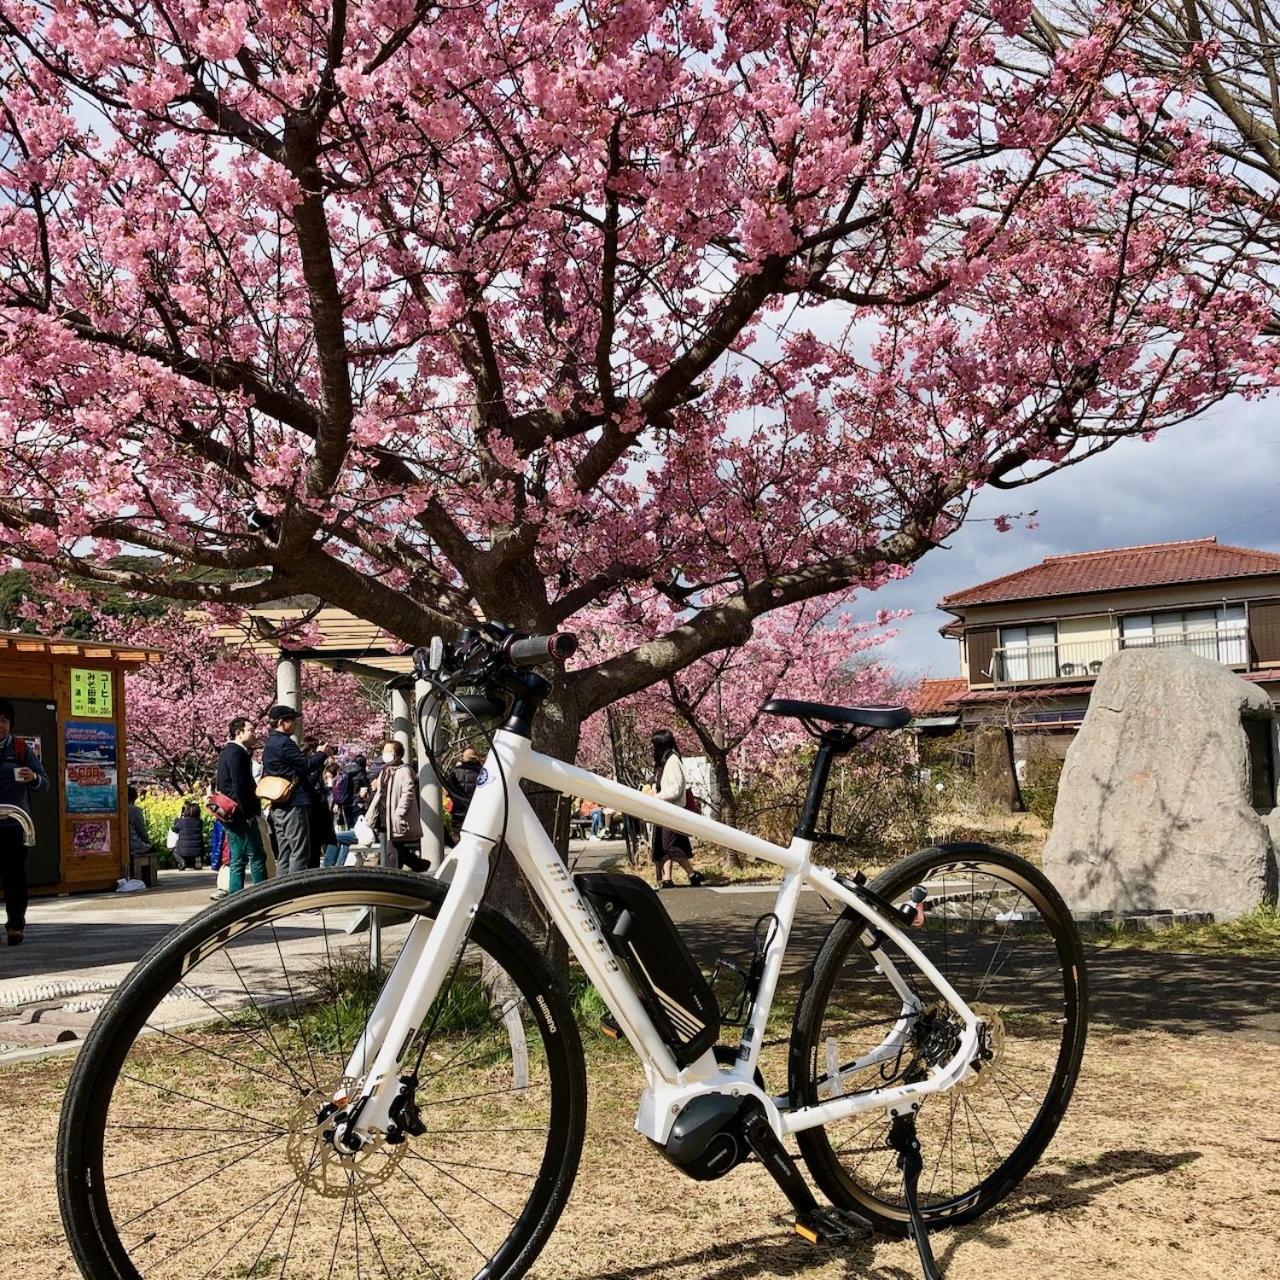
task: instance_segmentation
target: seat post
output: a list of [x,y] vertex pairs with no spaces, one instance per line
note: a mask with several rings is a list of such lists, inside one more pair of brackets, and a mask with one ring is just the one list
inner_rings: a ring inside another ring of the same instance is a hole
[[835,746],[824,733],[816,755],[806,796],[798,820],[795,835],[801,839],[812,840],[816,834],[817,822],[832,763],[836,753]]

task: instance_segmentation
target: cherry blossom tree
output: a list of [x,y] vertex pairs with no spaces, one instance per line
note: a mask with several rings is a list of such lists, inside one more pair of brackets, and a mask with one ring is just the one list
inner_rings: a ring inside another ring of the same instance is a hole
[[[880,612],[873,621],[856,621],[846,609],[831,615],[812,601],[774,611],[760,620],[746,644],[710,654],[659,684],[617,704],[633,732],[644,736],[661,727],[687,731],[686,751],[706,756],[712,772],[712,804],[722,822],[737,823],[735,774],[756,772],[762,761],[793,750],[806,741],[805,730],[794,721],[764,714],[763,707],[773,696],[869,705],[897,696],[892,671],[866,657],[894,635],[884,625],[903,615]],[[607,763],[613,749],[605,713],[598,713],[584,729],[585,754],[598,766]]]
[[[1270,5],[1241,0],[1155,0],[1135,11],[1133,29],[1127,45],[1133,70],[1157,81],[1181,83],[1186,96],[1178,112],[1153,119],[1145,131],[1128,131],[1095,126],[1095,140],[1130,158],[1140,150],[1144,163],[1166,163],[1172,170],[1180,165],[1188,121],[1195,121],[1194,146],[1211,151],[1231,181],[1217,183],[1218,199],[1204,212],[1218,224],[1216,233],[1273,270],[1280,247],[1280,216],[1276,200],[1280,177],[1280,17]],[[1036,12],[1029,34],[1040,51],[1055,56],[1089,33],[1091,6],[1078,0],[1063,0]],[[1274,308],[1267,332],[1280,335],[1280,315]]]
[[[117,638],[163,650],[164,659],[126,675],[126,705],[130,746],[129,763],[131,775],[152,777],[180,792],[200,791],[211,782],[218,752],[227,739],[227,727],[232,718],[244,714],[266,731],[266,710],[275,702],[275,669],[270,657],[245,646],[226,647],[205,624],[178,613],[156,622],[122,628]],[[386,713],[376,691],[366,690],[354,676],[310,664],[303,690],[304,724],[324,742],[373,744],[386,732]]]
[[[1213,215],[1239,179],[1186,106],[1181,65],[1154,74],[1134,63],[1135,8],[1122,0],[1090,3],[1071,42],[1044,42],[1026,0],[596,0],[436,6],[417,0],[0,0],[0,553],[32,570],[230,610],[289,595],[313,593],[415,643],[484,615],[542,632],[609,609],[643,637],[561,678],[547,709],[543,744],[571,755],[584,717],[748,638],[758,617],[898,576],[955,529],[982,485],[1018,486],[1275,380],[1268,279],[1249,252],[1249,215],[1230,227]],[[1157,125],[1180,142],[1176,154],[1104,145],[1101,135],[1143,139]],[[120,551],[149,554],[149,564],[119,568]]]

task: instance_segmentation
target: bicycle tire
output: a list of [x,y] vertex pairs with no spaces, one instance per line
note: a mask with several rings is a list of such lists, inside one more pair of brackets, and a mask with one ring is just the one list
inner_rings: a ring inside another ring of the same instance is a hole
[[[102,1163],[108,1148],[107,1123],[115,1089],[132,1050],[141,1043],[140,1062],[152,1051],[158,1026],[149,1022],[163,997],[207,955],[243,936],[251,937],[255,922],[270,918],[272,932],[291,907],[322,913],[370,903],[397,912],[435,919],[447,887],[397,870],[310,871],[259,885],[199,914],[156,945],[126,978],[97,1019],[77,1059],[67,1089],[57,1139],[57,1175],[60,1212],[73,1255],[86,1280],[140,1280],[142,1273],[121,1241]],[[512,1218],[511,1232],[476,1275],[487,1280],[518,1280],[534,1262],[554,1228],[572,1189],[585,1134],[586,1080],[582,1046],[568,1000],[527,939],[503,916],[482,906],[473,924],[468,945],[500,967],[519,992],[494,1018],[490,1031],[516,1006],[540,1038],[538,1069],[546,1071],[546,1148],[536,1172],[524,1209]],[[259,1272],[232,1258],[239,1270],[210,1269],[212,1280]],[[359,1210],[353,1199],[352,1224],[356,1239],[356,1275],[360,1272]],[[289,1277],[323,1276],[323,1265],[310,1271],[289,1266]],[[318,1019],[329,1010],[304,1004],[300,1008]],[[175,1021],[186,1042],[201,1034]],[[308,1189],[298,1193],[295,1230]],[[364,1225],[373,1235],[367,1208]],[[158,1129],[169,1126],[148,1124],[136,1127]],[[338,1043],[339,1062],[346,1050]]]
[[[894,903],[916,886],[940,875],[975,876],[990,868],[1010,878],[1034,906],[1051,937],[1062,986],[1061,1033],[1052,1072],[1039,1107],[1020,1140],[998,1165],[960,1192],[923,1206],[925,1220],[942,1227],[972,1222],[1008,1195],[1035,1165],[1053,1137],[1069,1103],[1081,1063],[1087,1031],[1087,979],[1079,934],[1062,898],[1042,872],[1016,855],[987,845],[967,843],[929,847],[906,857],[871,881],[867,888]],[[841,973],[849,962],[875,964],[861,944],[867,922],[849,910],[831,927],[806,976],[794,1017],[789,1057],[789,1092],[792,1109],[817,1103],[824,1071],[818,1057],[822,1030]],[[861,1213],[884,1235],[906,1237],[909,1221],[905,1205],[870,1187],[871,1172],[861,1177],[841,1160],[841,1145],[824,1126],[798,1132],[798,1146],[814,1181],[833,1204]],[[851,1154],[871,1152],[884,1144],[873,1110],[859,1119],[871,1118],[871,1136]],[[920,1111],[922,1121],[931,1104],[943,1105],[951,1091],[926,1100]],[[974,998],[953,975],[945,973],[966,1000]],[[885,1167],[893,1171],[894,1154],[886,1152]],[[988,974],[999,952],[998,945],[988,964]],[[889,1120],[879,1111],[886,1136]],[[942,971],[939,955],[930,956]],[[956,1103],[948,1104],[954,1121]]]

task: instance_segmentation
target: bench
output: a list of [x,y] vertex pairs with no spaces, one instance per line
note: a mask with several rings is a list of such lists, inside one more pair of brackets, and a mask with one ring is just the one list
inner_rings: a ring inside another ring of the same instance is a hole
[[130,854],[130,878],[141,880],[149,889],[157,886],[158,862],[156,853]]

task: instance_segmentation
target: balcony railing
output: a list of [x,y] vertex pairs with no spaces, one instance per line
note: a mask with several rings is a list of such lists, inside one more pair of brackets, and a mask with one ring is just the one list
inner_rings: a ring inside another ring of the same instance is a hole
[[[1156,635],[1037,645],[1011,645],[994,648],[989,675],[996,686],[1073,682],[1095,679],[1105,659],[1123,648],[1187,648],[1200,655],[1231,666],[1248,667],[1248,627],[1238,626],[1161,633]],[[970,683],[982,683],[980,673]]]

